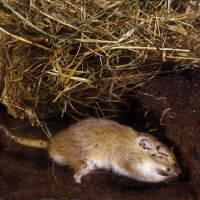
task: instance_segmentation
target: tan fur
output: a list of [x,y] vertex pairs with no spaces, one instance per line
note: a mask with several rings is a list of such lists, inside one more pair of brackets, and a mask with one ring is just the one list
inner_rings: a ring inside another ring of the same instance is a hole
[[116,173],[138,180],[148,182],[161,182],[173,179],[181,172],[173,153],[164,145],[152,136],[146,133],[140,133],[129,127],[121,125],[111,120],[95,118],[88,118],[78,122],[59,133],[54,137],[50,143],[45,141],[19,138],[10,134],[5,128],[0,127],[6,134],[10,138],[19,143],[27,146],[31,146],[39,148],[47,148],[52,159],[57,163],[67,165],[74,170],[75,174],[74,177],[76,182],[81,182],[81,177],[96,169],[103,169],[110,170]]
[[8,138],[9,138],[19,144],[26,146],[38,148],[47,148],[49,144],[48,142],[42,140],[34,139],[26,138],[22,138],[12,135],[4,126],[0,125],[0,130],[2,130]]

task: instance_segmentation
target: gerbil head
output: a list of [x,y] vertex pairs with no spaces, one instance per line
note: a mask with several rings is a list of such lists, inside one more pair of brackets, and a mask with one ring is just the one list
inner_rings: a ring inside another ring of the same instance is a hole
[[137,143],[138,147],[140,150],[140,161],[137,165],[137,170],[139,173],[139,178],[141,181],[152,182],[167,182],[177,178],[181,171],[176,159],[172,151],[172,148],[171,150],[152,136],[148,134],[144,133],[139,133],[137,137]]

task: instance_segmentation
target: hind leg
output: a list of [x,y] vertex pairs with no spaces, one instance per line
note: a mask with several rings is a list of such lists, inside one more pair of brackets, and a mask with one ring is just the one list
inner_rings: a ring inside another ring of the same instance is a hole
[[81,180],[82,176],[83,176],[99,168],[99,166],[97,162],[94,162],[94,160],[89,160],[91,161],[83,161],[75,170],[74,178],[77,183],[81,183]]

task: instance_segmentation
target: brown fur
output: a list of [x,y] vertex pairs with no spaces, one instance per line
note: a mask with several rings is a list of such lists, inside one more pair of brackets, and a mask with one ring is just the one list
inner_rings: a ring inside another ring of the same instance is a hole
[[74,177],[77,182],[81,182],[81,177],[94,170],[102,168],[108,170],[110,170],[118,174],[124,175],[134,179],[149,182],[160,182],[169,180],[177,177],[180,172],[180,170],[173,152],[168,149],[165,145],[161,143],[154,137],[146,133],[140,133],[129,127],[121,125],[111,120],[95,118],[88,118],[78,122],[59,133],[49,142],[38,140],[19,138],[13,135],[2,126],[0,128],[5,132],[6,136],[12,139],[16,142],[25,145],[40,148],[47,148],[51,157],[56,163],[67,165],[74,170],[75,174]]

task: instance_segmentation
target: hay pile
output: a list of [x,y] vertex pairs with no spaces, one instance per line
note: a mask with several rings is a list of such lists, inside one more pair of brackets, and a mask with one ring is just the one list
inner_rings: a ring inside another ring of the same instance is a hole
[[59,0],[23,1],[0,0],[0,30],[1,44],[0,61],[5,67],[6,74],[5,79],[5,84],[1,100],[7,107],[9,113],[16,117],[28,117],[33,125],[44,119],[53,115],[62,115],[66,113],[74,117],[83,116],[91,112],[90,108],[95,110],[97,116],[113,115],[119,111],[119,105],[128,104],[133,97],[133,90],[158,74],[199,68],[200,64],[200,38],[200,5],[199,1],[145,0],[72,0],[67,1]]

